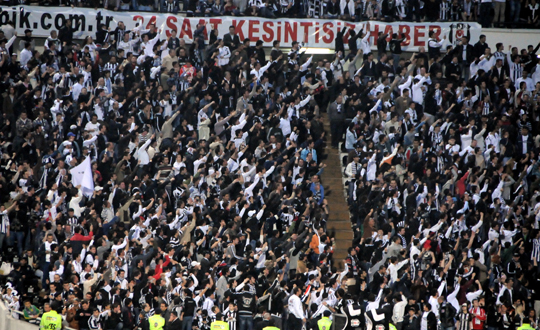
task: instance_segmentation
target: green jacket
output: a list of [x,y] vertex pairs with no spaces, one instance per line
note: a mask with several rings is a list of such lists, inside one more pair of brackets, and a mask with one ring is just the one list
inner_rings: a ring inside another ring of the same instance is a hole
[[24,307],[23,313],[26,320],[30,320],[32,316],[39,316],[40,312],[40,311],[36,306],[32,305],[28,308]]

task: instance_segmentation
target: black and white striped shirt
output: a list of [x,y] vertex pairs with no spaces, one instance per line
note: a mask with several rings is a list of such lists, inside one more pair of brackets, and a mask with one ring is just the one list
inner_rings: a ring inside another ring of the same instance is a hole
[[522,77],[523,68],[522,68],[521,64],[513,62],[511,63],[509,63],[510,71],[510,79],[515,83],[518,79]]
[[10,223],[7,210],[4,211],[0,213],[0,214],[2,218],[0,225],[0,233],[5,234],[6,234],[8,229],[10,225]]
[[471,328],[470,326],[472,322],[472,314],[468,313],[469,312],[466,313],[460,312],[457,317],[457,321],[459,322],[459,327],[455,330],[471,330]]
[[540,239],[535,239],[537,238],[533,239],[533,248],[531,254],[531,260],[537,260],[537,262],[540,262]]
[[109,71],[111,75],[109,76],[114,77],[115,74],[118,66],[118,63],[111,63],[109,62],[104,65],[103,70]]
[[227,310],[225,314],[225,321],[228,322],[229,326],[229,330],[236,330],[236,329],[237,312],[233,311]]
[[88,325],[90,330],[96,330],[101,328],[101,315],[100,315],[96,317],[93,315],[89,318],[88,323]]

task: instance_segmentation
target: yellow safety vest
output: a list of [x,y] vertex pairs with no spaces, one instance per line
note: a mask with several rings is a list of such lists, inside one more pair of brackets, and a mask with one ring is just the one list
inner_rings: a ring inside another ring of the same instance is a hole
[[52,310],[48,312],[43,314],[41,320],[40,325],[40,329],[43,330],[60,330],[62,327],[62,318],[56,311]]
[[217,320],[211,323],[211,330],[229,330],[229,326],[228,322],[226,322]]
[[280,330],[280,329],[274,326],[268,326],[264,328],[262,329],[264,330]]
[[391,323],[389,323],[389,327],[390,329],[388,330],[397,330],[397,328]]
[[318,325],[318,329],[321,330],[331,330],[332,321],[327,317],[322,317],[317,323]]
[[165,324],[165,320],[161,315],[155,314],[148,319],[149,323],[149,329],[152,330],[162,330]]
[[518,330],[522,330],[535,329],[529,324],[523,324],[522,326],[517,329]]

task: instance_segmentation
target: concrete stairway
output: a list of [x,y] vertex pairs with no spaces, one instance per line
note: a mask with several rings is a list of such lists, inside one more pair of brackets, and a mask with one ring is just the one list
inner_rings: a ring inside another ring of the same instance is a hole
[[322,176],[322,181],[324,186],[333,192],[329,196],[325,197],[328,202],[330,215],[327,224],[327,234],[334,235],[336,242],[336,247],[334,253],[334,265],[341,271],[344,265],[343,261],[347,256],[347,249],[352,245],[353,234],[351,226],[349,209],[348,208],[343,182],[343,170],[340,158],[340,153],[338,149],[331,148],[331,138],[329,133],[331,132],[328,118],[326,113],[322,114],[325,124],[325,130],[328,135],[327,148],[328,158],[324,161],[327,165]]

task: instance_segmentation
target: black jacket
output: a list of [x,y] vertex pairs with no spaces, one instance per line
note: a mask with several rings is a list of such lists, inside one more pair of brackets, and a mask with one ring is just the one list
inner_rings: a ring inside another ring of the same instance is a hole
[[165,327],[166,330],[171,330],[180,329],[182,325],[182,323],[179,318],[176,318],[174,321],[170,322],[168,322],[168,319]]
[[74,31],[72,27],[66,25],[60,29],[58,34],[58,38],[62,43],[63,44],[64,42],[68,45],[72,44],[73,38],[73,33]]
[[[344,34],[347,28],[348,27],[344,27],[341,31],[338,31],[335,40],[335,51],[337,52],[341,51],[344,55],[345,50],[344,49],[344,44],[343,40]],[[328,9],[330,5],[331,6],[332,6],[332,2],[331,1],[326,5]],[[339,13],[339,3],[336,2],[336,6]]]
[[229,33],[228,33],[224,36],[223,40],[226,46],[228,46],[231,51],[239,47],[240,43],[240,40],[237,34],[233,36]]
[[474,49],[472,45],[469,44],[465,45],[458,45],[453,51],[453,56],[457,56],[459,64],[463,62],[463,51],[465,47],[466,49],[466,63],[468,64],[472,63],[473,60],[474,62],[475,54]]
[[[437,330],[437,319],[435,315],[432,311],[429,311],[427,315],[427,330]],[[423,313],[422,316],[420,317],[423,317]],[[425,311],[424,313],[426,313]]]
[[474,46],[474,56],[478,58],[483,55],[485,54],[485,50],[488,48],[488,44],[487,43],[481,44],[481,43],[479,40]]
[[238,308],[238,315],[241,316],[249,316],[253,315],[256,311],[256,302],[255,295],[249,292],[249,291],[245,291],[239,294],[236,294],[233,296],[236,301]]
[[444,328],[452,327],[455,325],[454,320],[455,315],[456,317],[456,311],[454,307],[450,304],[446,303],[442,305],[441,306],[439,310],[441,325]]
[[419,319],[416,315],[413,315],[412,319],[408,314],[404,316],[403,325],[402,329],[405,330],[416,330],[420,328],[420,324]]

